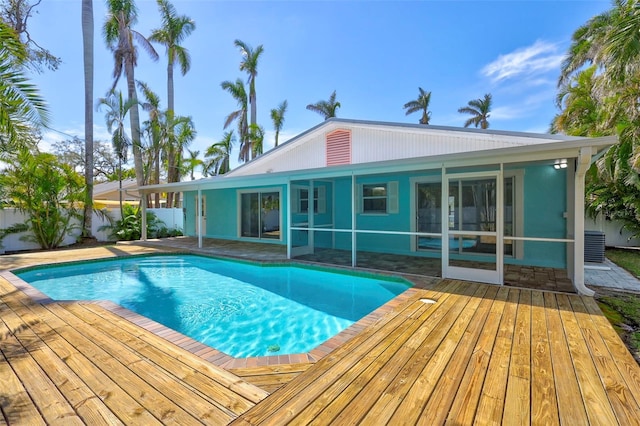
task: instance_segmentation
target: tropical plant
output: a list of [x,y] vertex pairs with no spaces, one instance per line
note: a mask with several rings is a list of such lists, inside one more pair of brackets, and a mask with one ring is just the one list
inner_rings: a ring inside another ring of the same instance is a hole
[[185,172],[189,174],[191,180],[195,180],[194,174],[197,167],[203,166],[204,162],[199,158],[200,152],[199,150],[187,150],[189,155],[186,159],[183,160],[184,168],[185,168]]
[[617,134],[619,142],[598,159],[588,172],[586,187],[586,211],[593,216],[601,213],[605,218],[618,221],[634,235],[640,236],[640,185],[638,174],[640,167],[640,150],[637,142],[640,138],[640,53],[637,48],[640,38],[640,16],[638,12],[638,2],[634,0],[615,0],[611,9],[595,16],[574,32],[571,44],[561,67],[558,98],[563,109],[554,122],[557,129],[576,136],[593,136]]
[[272,121],[274,126],[275,134],[275,147],[279,146],[278,145],[279,139],[280,130],[281,132],[285,119],[285,115],[288,105],[287,100],[284,100],[277,108],[271,109],[270,113]]
[[27,52],[22,44],[11,28],[0,19],[0,151],[13,151],[29,137],[33,130],[47,124],[48,120],[48,112],[45,102],[39,94],[37,88],[25,77],[23,65],[27,57]]
[[428,125],[430,121],[431,116],[431,112],[428,110],[430,102],[431,96],[431,92],[426,92],[419,86],[419,95],[416,100],[412,100],[404,104],[403,109],[404,107],[407,116],[415,112],[422,112],[422,115],[419,121],[420,124]]
[[93,125],[93,111],[94,57],[94,31],[93,8],[93,0],[82,0],[82,28],[83,50],[84,90],[84,116],[85,120],[84,125],[85,136],[84,140],[85,146],[85,166],[84,171],[86,194],[85,194],[83,218],[83,235],[87,237],[92,237],[93,197],[93,183],[94,179],[93,172],[94,168]]
[[252,152],[252,158],[255,158],[263,154],[264,129],[260,126],[252,124],[249,127],[249,136],[250,144]]
[[[148,163],[146,169],[148,170],[149,182],[153,184],[159,184],[161,175],[161,155],[166,147],[166,143],[163,124],[166,119],[166,113],[160,109],[160,98],[147,84],[141,81],[137,81],[138,88],[140,89],[145,101],[141,103],[142,107],[148,114],[148,119],[143,122],[143,133],[146,134],[148,142],[147,149],[147,153]],[[160,194],[156,192],[154,195],[156,209],[160,207]]]
[[127,82],[127,90],[128,100],[132,102],[130,114],[131,134],[136,178],[138,186],[144,186],[144,172],[141,148],[140,123],[134,72],[137,62],[137,51],[134,40],[145,50],[149,53],[153,60],[158,60],[158,54],[148,40],[141,34],[133,29],[137,21],[137,9],[133,0],[107,0],[107,17],[103,27],[103,31],[106,43],[114,55],[114,82],[111,90],[113,91],[124,72]]
[[246,162],[250,160],[250,154],[251,150],[250,143],[248,139],[249,128],[247,119],[248,105],[248,99],[244,83],[240,78],[234,82],[224,81],[220,84],[222,88],[231,94],[231,95],[237,103],[238,109],[230,113],[226,118],[223,128],[225,129],[235,121],[237,122],[238,131],[238,135],[240,143],[239,161]]
[[167,94],[168,110],[175,112],[174,103],[174,86],[173,71],[176,63],[179,65],[183,76],[190,70],[190,56],[188,50],[179,44],[189,35],[195,30],[195,22],[190,18],[184,15],[178,15],[174,6],[167,0],[157,0],[162,20],[162,27],[153,31],[148,41],[156,42],[165,46],[168,60],[167,73]]
[[472,116],[464,123],[464,127],[468,127],[473,124],[475,128],[479,127],[482,129],[489,129],[489,124],[488,119],[490,115],[492,104],[492,94],[485,94],[483,98],[476,99],[469,101],[467,106],[459,108],[457,112],[464,114],[469,114]]
[[205,153],[206,160],[203,172],[206,176],[211,174],[216,175],[227,173],[230,169],[230,158],[235,138],[232,130],[228,132],[224,133],[222,140],[208,147]]
[[258,62],[260,57],[264,50],[262,44],[253,49],[247,44],[240,40],[236,39],[234,42],[235,46],[239,48],[243,58],[240,64],[240,70],[245,71],[248,75],[247,84],[249,84],[249,104],[251,109],[250,114],[250,125],[257,125],[257,116],[256,93],[255,80],[258,73]]
[[562,111],[554,117],[550,131],[553,133],[561,132],[569,135],[580,136],[601,136],[605,133],[610,133],[606,129],[603,105],[598,98],[596,86],[596,66],[591,66],[578,74],[574,75],[569,83],[560,88],[555,101]]
[[83,179],[69,166],[59,163],[53,154],[41,153],[34,155],[27,150],[22,150],[16,154],[2,158],[9,165],[0,175],[0,199],[7,200],[9,205],[26,214],[27,218],[26,223],[30,233],[21,239],[34,242],[44,249],[50,249],[58,247],[69,233],[78,228],[78,224],[82,219],[82,214],[79,207],[84,199]]
[[[139,240],[142,235],[142,220],[141,209],[137,206],[125,203],[121,219],[99,228],[100,231],[110,231],[110,238],[120,241],[126,241]],[[158,238],[183,235],[180,231],[175,229],[169,230],[165,225],[153,212],[146,211],[147,236],[150,238]]]
[[[165,144],[167,168],[167,180],[169,183],[180,182],[181,178],[181,166],[183,162],[183,154],[184,150],[195,138],[197,134],[191,117],[178,116],[174,117],[169,110],[166,115],[166,119],[164,125]],[[180,203],[180,193],[167,192],[167,207],[179,207]]]
[[118,159],[119,201],[121,214],[123,209],[122,190],[122,164],[127,162],[127,154],[129,146],[131,146],[131,140],[127,134],[125,128],[125,123],[126,117],[131,111],[137,101],[130,99],[125,101],[121,92],[112,92],[105,98],[100,98],[98,102],[98,108],[104,106],[108,109],[105,113],[105,119],[108,131],[112,134],[112,146]]
[[328,118],[336,117],[336,113],[337,109],[341,106],[340,102],[336,102],[336,92],[335,89],[330,96],[328,101],[321,100],[313,104],[306,105],[306,109],[317,113],[323,116],[325,120],[330,119]]

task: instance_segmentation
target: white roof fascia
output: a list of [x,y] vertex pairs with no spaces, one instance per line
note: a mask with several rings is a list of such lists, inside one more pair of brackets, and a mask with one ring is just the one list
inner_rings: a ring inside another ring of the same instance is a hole
[[139,189],[144,193],[153,192],[159,189],[166,191],[189,191],[254,186],[264,186],[284,183],[289,180],[341,177],[355,175],[360,175],[432,169],[436,169],[443,166],[452,167],[487,165],[503,163],[513,163],[541,161],[565,158],[576,158],[581,147],[594,147],[598,151],[617,143],[617,136],[608,136],[599,138],[583,138],[504,148],[449,154],[434,156],[338,166],[233,177],[218,176],[199,180],[167,184],[145,186]]

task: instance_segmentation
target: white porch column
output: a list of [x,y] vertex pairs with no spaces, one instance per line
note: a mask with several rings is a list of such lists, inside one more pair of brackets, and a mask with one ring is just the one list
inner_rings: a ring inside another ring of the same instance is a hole
[[573,256],[574,264],[573,284],[578,293],[589,296],[593,296],[595,292],[585,287],[584,280],[584,220],[585,210],[584,206],[585,198],[585,175],[591,163],[592,151],[592,147],[582,147],[579,152],[576,164],[576,169],[574,177],[574,250]]
[[352,221],[351,225],[352,243],[352,267],[356,267],[357,263],[356,252],[356,231],[355,233],[356,225],[356,215],[357,211],[356,207],[357,203],[356,196],[357,196],[356,185],[356,177],[352,172],[351,202]]
[[448,278],[449,248],[449,238],[448,234],[449,230],[449,189],[448,178],[446,174],[446,169],[443,163],[441,171],[441,278]]
[[197,204],[196,210],[197,209],[198,231],[198,248],[202,249],[202,228],[203,224],[202,217],[202,195],[201,190],[202,189],[198,188],[196,204]]
[[291,180],[289,179],[287,180],[286,189],[287,193],[286,198],[287,199],[286,206],[286,210],[287,218],[286,216],[287,238],[287,260],[292,258],[292,232],[291,228],[292,224],[291,217],[292,217],[291,188]]
[[[142,208],[141,215],[141,240],[146,242],[147,238],[147,222],[146,218],[147,208],[147,196],[145,193],[141,193],[141,204]],[[120,197],[122,197],[122,193],[120,193]]]

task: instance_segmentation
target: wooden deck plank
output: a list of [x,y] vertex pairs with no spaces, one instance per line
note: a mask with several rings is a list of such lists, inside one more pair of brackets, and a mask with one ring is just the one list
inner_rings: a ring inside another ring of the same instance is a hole
[[561,294],[557,295],[558,306],[569,345],[569,349],[580,387],[582,396],[589,420],[593,424],[616,424],[617,420],[601,382],[585,341],[570,304],[568,296]]
[[620,374],[624,381],[623,386],[629,389],[637,404],[640,405],[640,370],[637,363],[620,338],[601,311],[595,300],[586,297],[582,299],[586,309],[590,315],[590,319],[594,322],[601,337],[606,344],[613,361],[617,367]]
[[[210,422],[214,421],[223,422],[236,416],[233,408],[245,410],[254,405],[217,384],[203,375],[198,373],[195,368],[187,366],[182,363],[155,352],[155,347],[151,347],[138,340],[133,338],[119,327],[119,320],[115,318],[111,321],[104,322],[100,316],[90,310],[86,309],[87,305],[72,304],[63,306],[88,325],[103,332],[105,337],[100,340],[102,349],[114,356],[117,356],[135,372],[142,377],[147,377],[150,384],[178,406],[182,407],[197,419]],[[190,385],[185,378],[196,375],[200,378],[197,389]],[[172,345],[165,341],[163,345]],[[126,351],[131,352],[128,357]]]
[[585,338],[584,340],[590,353],[610,402],[620,424],[625,425],[640,425],[640,407],[631,393],[629,388],[625,386],[625,381],[616,365],[611,358],[606,344],[600,335],[585,306],[582,298],[576,296],[569,298],[576,319]]
[[[356,337],[352,339],[338,349],[319,361],[303,375],[299,377],[267,398],[257,406],[250,410],[241,417],[251,424],[269,423],[268,418],[278,420],[279,410],[286,404],[286,412],[281,415],[280,419],[282,423],[287,422],[305,408],[317,396],[350,369],[358,367],[359,360],[366,355],[381,349],[375,349],[386,341],[388,336],[382,333],[377,333],[376,330],[383,328],[390,333],[397,328],[409,317],[424,306],[415,303],[421,296],[434,298],[440,293],[436,289],[423,293],[416,294],[396,310],[383,317]],[[454,282],[446,282],[436,287],[441,289],[454,290],[460,285]],[[324,388],[316,388],[316,394],[312,395],[307,391],[310,386],[320,382]],[[345,353],[350,353],[349,357],[338,356]],[[303,391],[306,398],[298,398]],[[448,293],[443,292],[443,300]]]
[[[68,336],[79,346],[84,344],[83,353],[95,353],[96,358],[109,365],[109,373],[116,380],[120,374],[129,376],[132,372],[130,392],[144,393],[144,398],[140,400],[149,403],[145,406],[163,422],[185,424],[196,424],[204,421],[220,423],[227,421],[235,417],[232,412],[219,410],[193,392],[162,369],[153,364],[146,358],[119,341],[118,336],[111,336],[83,321],[74,314],[76,305],[56,305],[52,306],[55,314],[73,328],[74,332]],[[118,363],[106,363],[103,358],[114,358],[118,358]],[[93,344],[89,346],[89,338]]]
[[[195,388],[201,388],[206,394],[216,398],[216,403],[220,404],[236,413],[243,412],[266,397],[268,393],[240,379],[235,375],[200,358],[168,342],[164,339],[146,331],[126,320],[112,315],[96,304],[82,304],[81,307],[93,313],[84,317],[88,323],[101,330],[122,331],[128,334],[119,334],[128,344],[146,357],[153,360],[179,378]],[[106,322],[101,319],[107,314],[111,320]]]
[[[313,404],[301,405],[298,413],[292,412],[292,418],[295,414],[295,423],[311,423],[314,419],[321,421],[323,417],[318,414],[322,412],[327,416],[327,411],[336,406],[331,401],[343,401],[345,397],[348,398],[354,387],[361,383],[356,380],[371,370],[371,366],[385,358],[384,354],[395,351],[406,339],[413,329],[404,325],[416,314],[430,315],[430,308],[416,300],[413,305],[418,309],[411,315],[405,318],[402,324],[394,324],[392,330],[383,344],[379,342],[371,351],[363,352],[356,362],[352,359],[353,365],[345,367],[343,372],[341,364],[337,364],[317,381],[318,386],[308,386],[303,390],[311,395],[321,393],[321,396],[314,398]],[[267,419],[267,423],[278,423],[278,413],[274,413]],[[291,410],[289,406],[287,412]]]
[[480,302],[467,328],[461,338],[455,350],[447,367],[434,387],[435,391],[429,399],[417,421],[417,425],[427,425],[444,424],[450,409],[460,389],[460,385],[472,355],[472,350],[476,345],[482,333],[495,298],[498,292],[498,287],[489,287]]
[[479,340],[472,352],[468,366],[462,379],[455,399],[447,417],[446,424],[457,425],[472,424],[479,401],[487,369],[491,358],[499,324],[502,317],[506,300],[509,293],[509,288],[500,288],[492,305],[490,312]]
[[[442,302],[450,302],[440,308],[438,304],[429,306],[422,315],[404,324],[402,328],[404,332],[378,357],[345,389],[335,399],[330,392],[325,393],[329,399],[328,404],[314,404],[322,410],[322,405],[326,405],[322,411],[316,416],[315,412],[301,415],[301,421],[308,419],[313,419],[312,424],[327,424],[331,423],[356,424],[372,409],[388,386],[399,380],[397,376],[402,372],[406,364],[419,349],[425,345],[425,340],[437,328],[437,324],[447,323],[447,314],[451,320],[456,317],[450,313],[455,311],[454,307],[464,305],[454,301],[454,297],[450,297]],[[363,424],[368,421],[362,420]]]
[[39,324],[38,329],[34,329],[40,338],[45,341],[55,354],[65,362],[87,385],[94,393],[100,397],[103,401],[121,421],[127,424],[161,424],[158,420],[132,397],[121,389],[119,384],[115,382],[82,353],[62,337],[52,336],[57,333],[57,329],[66,326],[46,309],[38,304],[30,307],[42,320]]
[[520,291],[516,289],[510,289],[507,297],[492,353],[475,416],[475,421],[479,424],[499,424],[502,419],[503,410],[510,363],[511,349],[516,318],[518,300],[519,300]]
[[557,303],[556,294],[550,293],[543,293],[545,305],[549,342],[553,367],[554,381],[558,390],[556,394],[557,398],[560,423],[564,425],[577,424],[588,424],[589,422],[583,400],[580,393],[580,389],[569,349],[567,338],[565,334],[560,312]]
[[[425,405],[436,390],[435,386],[448,365],[459,342],[466,330],[489,286],[477,286],[471,298],[451,325],[445,337],[438,346],[436,350],[413,383],[410,391],[405,397],[396,410],[391,418],[390,422],[416,423]],[[472,286],[469,290],[475,289]]]
[[2,385],[0,392],[0,405],[3,416],[9,424],[20,424],[45,425],[46,423],[40,414],[37,408],[19,379],[14,372],[4,354],[5,338],[0,341],[0,382]]
[[531,303],[532,308],[531,323],[532,328],[531,337],[531,378],[532,382],[531,391],[531,424],[543,426],[558,424],[560,420],[558,412],[556,391],[554,380],[550,345],[547,330],[547,323],[544,305],[544,298],[542,292],[533,292]]
[[363,418],[362,423],[378,422],[383,423],[388,422],[400,403],[411,390],[413,384],[422,370],[423,365],[431,359],[439,344],[445,337],[449,324],[453,323],[472,295],[468,292],[459,292],[459,294],[453,294],[446,299],[438,298],[439,305],[433,315],[424,321],[409,343],[403,346],[397,357],[397,361],[402,367],[396,376],[382,392]]
[[[104,404],[66,365],[47,345],[44,341],[35,334],[27,324],[35,325],[39,322],[27,313],[23,316],[19,310],[15,312],[1,309],[7,306],[0,302],[0,315],[8,326],[12,329],[15,336],[51,381],[51,386],[39,384],[39,389],[43,391],[48,405],[58,390],[71,405],[74,417],[76,412],[84,422],[94,425],[115,425],[120,423],[118,419]],[[66,423],[71,423],[73,419],[68,418],[71,414],[59,417]]]
[[246,367],[245,368],[231,369],[229,371],[252,384],[270,393],[285,385],[312,366],[314,363],[298,363],[294,364],[283,364],[272,366]]
[[512,349],[503,415],[503,423],[512,422],[516,424],[530,424],[531,396],[531,302],[531,291],[521,290],[516,317],[515,328],[513,335]]

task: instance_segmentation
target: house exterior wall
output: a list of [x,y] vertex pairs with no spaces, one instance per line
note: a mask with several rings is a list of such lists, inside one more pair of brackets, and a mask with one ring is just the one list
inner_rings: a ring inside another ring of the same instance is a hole
[[[555,170],[553,167],[545,166],[533,166],[525,168],[524,183],[525,196],[524,201],[524,236],[552,238],[567,238],[567,220],[564,215],[567,210],[567,176],[566,169]],[[565,243],[549,243],[525,241],[524,246],[526,264],[561,268],[565,268],[567,263]],[[508,263],[524,263],[515,260]]]
[[[267,239],[241,238],[239,234],[239,201],[238,194],[242,191],[254,191],[259,192],[266,188],[272,189],[274,186],[264,187],[253,187],[206,190],[201,192],[205,200],[205,220],[203,237],[210,238],[237,240],[241,239],[268,243],[287,244],[287,234],[285,230],[286,222],[286,211],[287,202],[286,185],[282,184],[275,187],[281,192],[280,207],[282,217],[281,240]],[[196,206],[197,191],[186,191],[184,197],[185,215],[186,219],[185,228],[185,235],[192,236],[197,236],[196,227],[197,204]]]
[[[565,169],[556,170],[548,165],[530,165],[522,168],[523,192],[515,197],[523,197],[523,211],[515,213],[522,216],[522,229],[517,230],[516,236],[567,239],[567,221],[563,214],[567,211],[567,174]],[[384,175],[362,177],[357,180],[357,184],[368,183],[383,183],[396,180],[399,184],[399,209],[397,214],[375,215],[357,214],[357,229],[411,232],[411,223],[415,218],[416,213],[411,211],[411,178],[424,177],[439,177],[439,170],[429,172],[419,172],[393,176]],[[525,241],[517,244],[524,244],[522,258],[505,257],[505,263],[562,268],[567,268],[566,243]],[[439,256],[438,252],[414,251],[410,236],[394,235],[358,234],[357,239],[358,250],[376,251],[390,253],[423,256]],[[350,217],[350,211],[347,211],[349,197],[337,204],[342,207],[343,213]],[[345,188],[336,192],[350,195],[350,180]],[[348,248],[349,245],[337,248]]]

